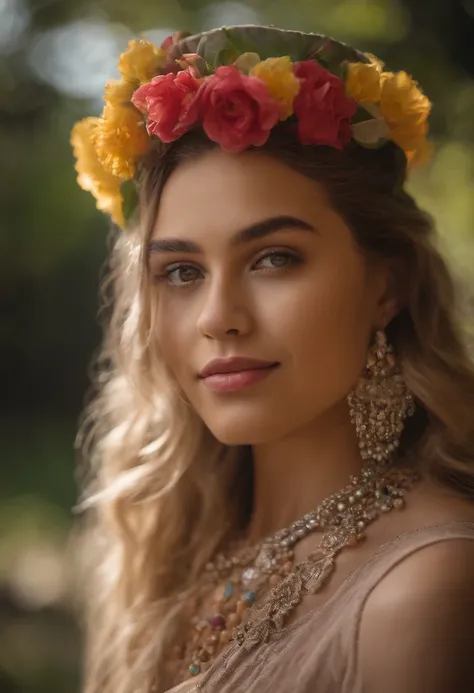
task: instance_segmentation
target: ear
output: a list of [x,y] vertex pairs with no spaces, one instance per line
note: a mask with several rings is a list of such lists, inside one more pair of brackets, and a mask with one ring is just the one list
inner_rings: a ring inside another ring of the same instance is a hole
[[400,260],[390,259],[381,262],[379,267],[378,286],[378,300],[375,308],[374,327],[377,329],[385,329],[387,325],[391,322],[404,306],[406,302],[405,293],[403,289],[404,283],[404,274],[402,262]]

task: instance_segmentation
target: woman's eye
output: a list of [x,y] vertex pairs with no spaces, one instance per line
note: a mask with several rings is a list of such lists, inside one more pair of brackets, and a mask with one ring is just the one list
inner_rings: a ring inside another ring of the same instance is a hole
[[[284,269],[291,265],[295,264],[299,261],[299,257],[293,253],[286,251],[273,251],[260,257],[255,265],[261,266],[263,270],[273,270]],[[266,265],[263,265],[264,261],[268,261]]]
[[[154,280],[158,283],[164,282],[173,287],[180,288],[185,288],[194,285],[202,276],[202,272],[196,267],[191,265],[182,264],[178,265],[171,265],[165,268],[162,273],[155,275]],[[259,257],[252,267],[257,271],[268,271],[273,272],[286,269],[291,266],[299,262],[301,258],[292,252],[280,250],[277,251],[267,252]]]
[[191,286],[199,277],[200,272],[197,268],[190,265],[180,265],[168,268],[160,275],[156,277],[156,281],[164,281],[173,286],[178,287]]

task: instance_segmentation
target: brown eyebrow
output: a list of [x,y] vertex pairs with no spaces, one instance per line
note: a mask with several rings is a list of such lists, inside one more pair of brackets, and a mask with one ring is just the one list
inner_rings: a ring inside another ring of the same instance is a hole
[[[298,229],[313,232],[317,231],[314,227],[304,220],[291,216],[278,216],[263,220],[238,231],[230,240],[230,245],[234,247],[266,236],[277,231],[284,229]],[[150,241],[147,246],[148,255],[161,252],[203,253],[203,249],[199,245],[192,241],[170,238]]]

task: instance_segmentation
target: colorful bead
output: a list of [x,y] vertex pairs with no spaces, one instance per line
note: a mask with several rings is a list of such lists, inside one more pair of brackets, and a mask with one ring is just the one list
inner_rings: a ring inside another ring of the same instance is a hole
[[224,616],[220,614],[217,614],[209,618],[209,623],[212,629],[215,630],[222,630],[224,629],[226,624],[226,620]]
[[242,599],[237,602],[236,612],[241,618],[246,611],[248,604],[247,600]]
[[215,612],[219,614],[223,612],[225,601],[224,599],[218,599],[214,602],[213,607]]
[[252,583],[257,581],[260,577],[260,571],[255,567],[253,566],[248,568],[243,572],[242,577],[242,583],[244,587],[248,587],[252,586]]
[[228,627],[232,628],[238,626],[241,620],[241,619],[239,615],[235,613],[233,613],[229,615],[227,619],[227,623]]
[[[186,646],[186,667],[180,675],[193,676],[206,670],[209,664],[232,639],[244,642],[248,636],[248,627],[243,615],[258,599],[258,588],[265,583],[271,588],[278,584],[295,569],[294,549],[283,546],[281,540],[290,535],[286,532],[275,535],[275,539],[252,551],[242,552],[230,560],[218,555],[213,567],[217,571],[208,575],[217,591],[210,595],[210,602],[213,606],[211,614],[206,620],[190,617],[190,623],[194,630]],[[334,542],[342,529],[341,504],[345,505],[347,526],[343,526],[346,543],[352,546],[363,540],[366,526],[382,513],[404,505],[402,484],[398,483],[399,488],[392,493],[392,476],[388,484],[385,477],[381,484],[374,474],[364,482],[363,488],[356,488],[360,481],[355,477],[351,479],[352,487],[330,497],[310,517],[315,519],[317,527],[329,532],[321,545],[332,551]],[[310,532],[314,527],[308,527],[309,520],[306,516],[298,523],[293,523],[290,529],[297,534],[302,521]],[[411,487],[413,481],[401,475],[407,489]],[[240,578],[235,571],[230,573],[232,566],[239,565]],[[173,654],[179,659],[180,653],[177,649]],[[213,595],[221,595],[213,603]],[[274,630],[276,625],[270,622],[269,627]]]
[[228,630],[222,630],[220,634],[220,641],[221,645],[225,645],[229,642],[231,635]]

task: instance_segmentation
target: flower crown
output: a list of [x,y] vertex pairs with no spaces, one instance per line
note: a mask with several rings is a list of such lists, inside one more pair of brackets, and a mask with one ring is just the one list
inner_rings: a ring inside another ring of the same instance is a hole
[[141,159],[151,149],[153,139],[169,144],[197,125],[226,151],[235,153],[263,145],[278,122],[293,118],[297,124],[298,139],[303,144],[328,146],[342,150],[353,140],[367,148],[379,148],[391,139],[405,152],[409,168],[426,161],[430,148],[427,138],[430,102],[413,79],[405,72],[386,72],[378,59],[327,37],[269,27],[243,26],[215,30],[192,36],[177,32],[158,47],[143,39],[131,41],[119,61],[120,80],[108,80],[105,87],[105,105],[101,117],[88,117],[78,122],[72,130],[71,137],[80,187],[93,193],[99,209],[111,215],[114,222],[123,228],[136,208],[138,197],[133,180]]

